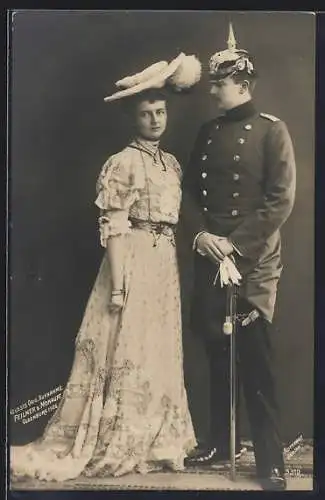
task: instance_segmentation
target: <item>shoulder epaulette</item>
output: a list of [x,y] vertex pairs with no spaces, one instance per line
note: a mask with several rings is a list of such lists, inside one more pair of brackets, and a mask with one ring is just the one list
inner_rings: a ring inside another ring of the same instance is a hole
[[274,122],[279,121],[280,121],[280,119],[273,115],[265,113],[260,113],[260,116]]

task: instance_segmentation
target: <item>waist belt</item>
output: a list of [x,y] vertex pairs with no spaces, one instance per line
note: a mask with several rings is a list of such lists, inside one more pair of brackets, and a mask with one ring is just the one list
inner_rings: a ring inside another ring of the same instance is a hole
[[142,229],[147,231],[153,234],[154,238],[154,246],[156,246],[158,239],[162,235],[164,235],[171,239],[171,241],[174,245],[174,238],[176,231],[176,224],[171,224],[164,222],[158,222],[146,221],[130,218],[131,223],[133,228]]

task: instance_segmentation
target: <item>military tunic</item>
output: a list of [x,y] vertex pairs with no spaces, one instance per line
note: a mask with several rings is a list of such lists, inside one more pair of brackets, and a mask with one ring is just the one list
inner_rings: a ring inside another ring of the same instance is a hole
[[[198,135],[183,182],[183,193],[182,216],[192,238],[200,232],[205,230],[217,235],[228,237],[236,249],[235,257],[237,266],[243,277],[239,293],[246,299],[271,323],[273,318],[277,286],[282,271],[281,254],[281,239],[279,230],[290,214],[294,203],[296,179],[295,159],[292,142],[286,125],[283,121],[271,115],[258,112],[250,101],[203,125]],[[200,288],[203,279],[208,281],[203,290],[197,290],[197,304],[193,313],[204,321],[200,313],[212,299],[210,295],[215,267],[204,258],[196,256],[196,275],[203,274],[195,286]]]
[[[238,313],[246,315],[254,309],[259,310],[260,316],[246,326],[238,322],[237,339],[238,368],[236,375],[238,387],[242,383],[251,430],[257,473],[262,477],[268,477],[273,466],[284,472],[282,442],[278,426],[278,407],[273,369],[272,325],[277,285],[282,270],[280,229],[290,214],[294,203],[296,179],[294,154],[291,138],[284,122],[270,115],[259,113],[250,101],[229,111],[223,116],[210,121],[201,128],[184,177],[181,215],[195,248],[195,237],[202,230],[227,238],[233,243],[236,263],[243,278],[239,288]],[[193,301],[191,309],[192,329],[205,339],[210,368],[210,447],[214,447],[226,456],[229,452],[230,414],[230,336],[223,334],[222,327],[226,313],[226,289],[212,285],[218,268],[212,261],[196,252]],[[239,402],[237,397],[237,415],[236,448],[240,449]]]

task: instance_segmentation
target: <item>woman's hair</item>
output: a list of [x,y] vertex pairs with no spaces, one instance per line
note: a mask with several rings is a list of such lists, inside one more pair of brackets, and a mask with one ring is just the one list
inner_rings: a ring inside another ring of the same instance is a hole
[[150,88],[139,93],[121,100],[121,104],[123,111],[130,115],[133,115],[139,103],[144,101],[148,101],[152,103],[156,101],[167,101],[168,99],[167,93],[165,89],[154,89]]

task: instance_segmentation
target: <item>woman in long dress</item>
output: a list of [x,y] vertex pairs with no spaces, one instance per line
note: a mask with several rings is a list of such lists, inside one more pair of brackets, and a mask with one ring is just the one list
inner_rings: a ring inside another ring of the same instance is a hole
[[[181,169],[175,157],[160,148],[159,141],[167,124],[166,95],[153,87],[162,87],[161,78],[175,84],[175,67],[179,78],[181,65],[174,64],[177,58],[161,72],[160,68],[157,82],[156,64],[142,73],[125,79],[124,88],[106,100],[127,96],[129,111],[135,126],[135,137],[123,150],[109,158],[104,165],[98,178],[96,204],[100,211],[99,218],[100,241],[105,253],[75,342],[75,354],[70,376],[58,408],[39,440],[24,446],[11,448],[10,453],[12,478],[29,477],[50,481],[61,481],[75,478],[82,474],[88,476],[121,475],[132,471],[145,472],[166,466],[173,470],[182,470],[184,458],[196,445],[184,382],[179,281],[174,238],[181,198]],[[199,80],[197,66],[187,87]]]

